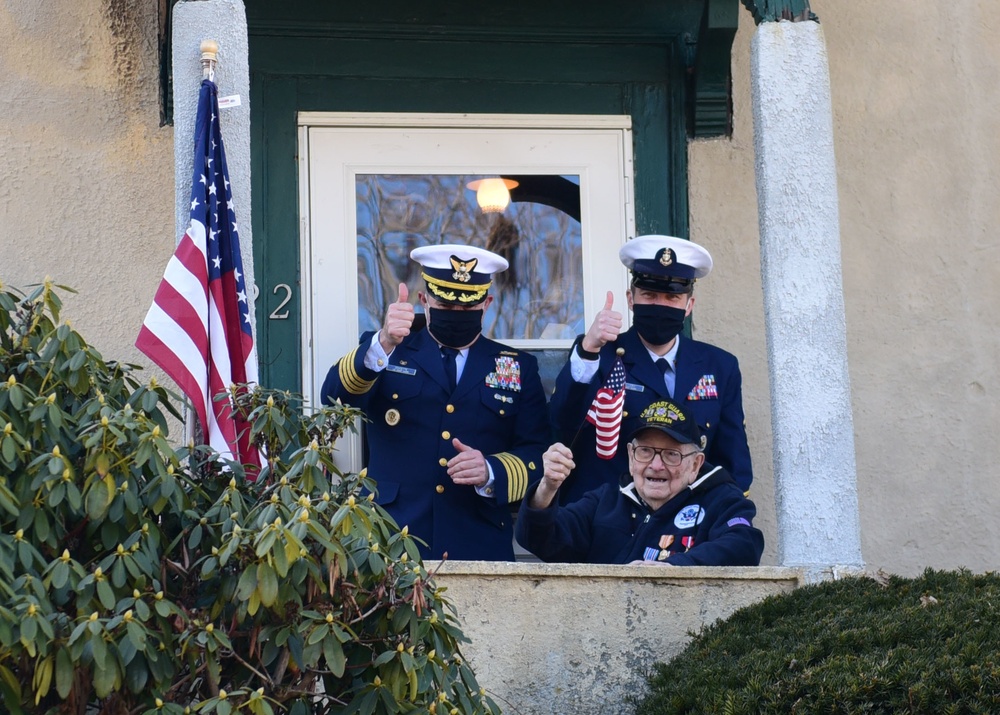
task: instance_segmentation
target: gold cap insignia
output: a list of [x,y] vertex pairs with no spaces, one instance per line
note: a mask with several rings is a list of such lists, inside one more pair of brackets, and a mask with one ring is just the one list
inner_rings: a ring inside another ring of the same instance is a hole
[[468,283],[471,279],[471,275],[478,263],[478,259],[473,259],[464,261],[453,255],[450,258],[451,265],[455,270],[451,277],[463,283]]
[[658,259],[660,264],[665,267],[672,265],[675,260],[675,255],[672,249],[664,247],[659,252]]

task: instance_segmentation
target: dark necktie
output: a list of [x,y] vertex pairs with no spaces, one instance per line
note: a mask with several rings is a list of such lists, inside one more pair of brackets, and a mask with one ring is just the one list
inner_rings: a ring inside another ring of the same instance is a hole
[[459,351],[457,349],[449,347],[442,347],[441,350],[444,363],[445,373],[448,379],[450,391],[454,391],[457,381],[457,376],[456,357]]
[[664,383],[670,396],[673,398],[675,378],[674,372],[668,360],[664,358],[659,358],[655,364],[659,369],[664,378]]

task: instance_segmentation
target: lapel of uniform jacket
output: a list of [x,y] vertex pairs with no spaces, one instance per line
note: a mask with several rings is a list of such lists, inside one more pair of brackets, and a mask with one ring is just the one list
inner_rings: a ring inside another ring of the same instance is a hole
[[447,392],[449,388],[444,368],[444,364],[439,345],[431,336],[428,331],[425,329],[418,332],[408,344],[408,356],[425,372]]
[[[622,357],[626,372],[628,383],[635,383],[643,385],[647,390],[651,390],[658,396],[665,399],[669,397],[662,374],[650,358],[648,351],[641,341],[635,329],[631,328],[619,337],[618,343],[625,351]],[[606,370],[608,372],[613,364],[614,356],[613,354]]]
[[676,367],[675,398],[679,401],[684,401],[704,374],[703,357],[701,352],[692,340],[680,337],[680,342],[676,359]]
[[496,344],[481,335],[470,347],[462,375],[457,385],[453,396],[457,399],[463,396],[481,384],[486,375],[494,371],[495,367]]

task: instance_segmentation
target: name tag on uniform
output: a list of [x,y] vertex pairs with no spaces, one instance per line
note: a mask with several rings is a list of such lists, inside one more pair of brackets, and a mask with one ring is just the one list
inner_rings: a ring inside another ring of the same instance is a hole
[[639,384],[630,383],[626,382],[625,385],[625,389],[627,390],[639,392],[644,392],[645,388],[643,385]]
[[399,365],[390,364],[385,367],[386,371],[391,372],[413,376],[416,375],[416,369],[398,366]]

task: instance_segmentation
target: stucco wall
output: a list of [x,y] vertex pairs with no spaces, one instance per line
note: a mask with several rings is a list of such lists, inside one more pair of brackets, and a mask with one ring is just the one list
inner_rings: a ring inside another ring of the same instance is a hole
[[132,344],[176,242],[174,227],[172,128],[160,126],[156,3],[119,0],[74,0],[70,2],[13,1],[0,4],[0,281],[23,288],[50,275],[55,282],[75,288],[80,294],[67,298],[65,315],[108,358],[147,363]]
[[[656,662],[669,660],[687,645],[690,633],[770,595],[788,593],[801,583],[802,574],[793,569],[693,567],[675,568],[524,563],[445,562],[438,571],[435,583],[448,589],[445,596],[457,608],[463,631],[472,641],[462,648],[480,683],[507,713],[522,715],[600,715],[631,711],[623,704],[628,695],[641,693],[645,687],[645,675]],[[434,570],[437,562],[430,562],[427,569]]]
[[[994,434],[1000,423],[998,372],[1000,285],[1000,251],[996,235],[1000,220],[1000,99],[996,78],[1000,72],[999,20],[990,2],[963,3],[961,10],[925,1],[897,7],[891,15],[874,16],[862,0],[814,1],[810,4],[823,23],[830,63],[839,190],[843,268],[864,561],[870,566],[913,575],[926,567],[997,569],[1000,443]],[[719,269],[699,287],[697,336],[733,350],[741,359],[749,436],[759,478],[753,489],[768,536],[772,533],[768,385],[760,277],[749,78],[749,44],[755,26],[744,11],[733,53],[734,137],[693,143],[689,151],[692,237],[711,248]]]

